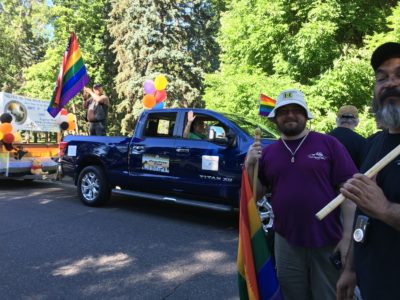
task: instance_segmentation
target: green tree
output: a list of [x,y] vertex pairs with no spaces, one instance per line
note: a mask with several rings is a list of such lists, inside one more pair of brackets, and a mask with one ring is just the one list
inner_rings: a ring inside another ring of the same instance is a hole
[[0,89],[3,91],[12,92],[22,85],[23,81],[22,70],[27,67],[37,62],[43,55],[46,47],[47,39],[46,29],[42,21],[46,19],[45,11],[46,7],[45,1],[4,0],[6,1],[0,1],[0,25],[2,29],[0,33]]
[[[294,87],[303,91],[314,114],[313,128],[320,131],[327,131],[335,127],[335,113],[342,104],[355,104],[362,113],[359,131],[366,136],[375,129],[373,119],[369,112],[369,108],[372,97],[373,76],[369,61],[372,50],[379,44],[387,40],[399,40],[399,10],[396,1],[372,1],[358,0],[349,2],[334,0],[322,1],[238,0],[231,2],[221,19],[221,29],[217,38],[221,48],[221,64],[218,73],[206,75],[206,92],[204,97],[207,107],[219,107],[226,111],[233,112],[254,118],[258,109],[256,100],[260,91],[274,98],[283,88]],[[219,102],[227,105],[218,106]]]
[[112,5],[111,17],[109,28],[111,35],[115,41],[112,46],[116,54],[116,60],[118,64],[118,74],[116,78],[116,89],[121,100],[117,110],[125,115],[122,121],[122,132],[129,132],[132,128],[134,121],[142,110],[143,84],[146,79],[153,79],[160,74],[164,74],[169,82],[167,89],[168,97],[166,101],[167,106],[182,106],[185,100],[189,105],[199,107],[203,106],[202,96],[204,88],[203,83],[204,72],[214,71],[218,65],[218,47],[213,38],[219,24],[214,14],[215,10],[211,2],[197,0],[188,2],[176,1],[125,0],[121,1],[113,0]]
[[[111,102],[111,108],[109,111],[109,120],[116,120],[120,117],[115,108],[118,103],[114,85],[114,79],[117,71],[114,65],[115,56],[109,47],[112,41],[107,29],[107,19],[110,8],[110,4],[108,0],[72,0],[54,0],[52,5],[48,8],[49,24],[53,31],[52,36],[45,54],[39,62],[26,69],[24,72],[25,83],[19,91],[22,94],[43,99],[50,99],[53,91],[61,63],[62,56],[67,46],[69,36],[72,31],[76,32],[80,49],[90,80],[90,86],[95,82],[102,82],[105,92],[110,96]],[[74,107],[78,120],[78,124],[84,131],[87,125],[84,120],[85,116],[85,112],[82,108],[82,99],[77,96],[67,104],[67,108],[71,111]],[[109,122],[108,133],[113,134],[120,132],[120,126],[119,122]]]

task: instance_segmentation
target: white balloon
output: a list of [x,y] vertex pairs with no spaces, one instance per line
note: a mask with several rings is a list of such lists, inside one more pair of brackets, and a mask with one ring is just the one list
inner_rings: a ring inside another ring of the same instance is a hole
[[60,124],[64,122],[68,122],[68,118],[67,115],[61,115],[58,120],[58,124]]

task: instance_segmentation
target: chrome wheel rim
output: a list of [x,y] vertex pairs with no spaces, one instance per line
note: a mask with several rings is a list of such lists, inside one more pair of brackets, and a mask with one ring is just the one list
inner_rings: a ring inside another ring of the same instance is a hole
[[81,191],[84,198],[89,202],[96,200],[99,194],[100,188],[99,180],[94,172],[87,172],[83,177],[81,181]]
[[267,233],[272,229],[273,225],[274,216],[271,204],[268,201],[267,197],[265,195],[264,197],[257,201],[257,206],[261,221],[264,232]]

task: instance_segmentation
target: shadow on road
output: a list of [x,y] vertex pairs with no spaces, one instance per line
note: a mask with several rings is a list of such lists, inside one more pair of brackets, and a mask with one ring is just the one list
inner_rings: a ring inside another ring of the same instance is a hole
[[225,228],[230,227],[237,230],[239,216],[238,212],[224,212],[211,210],[203,208],[199,208],[186,206],[181,206],[170,203],[160,202],[152,200],[131,197],[118,195],[113,195],[110,201],[106,207],[109,207],[123,209],[127,211],[132,211],[150,216],[151,215],[164,218],[174,219],[178,219],[185,222],[196,223],[214,227],[221,227]]
[[[169,219],[176,219],[185,222],[200,224],[213,227],[230,228],[234,230],[238,230],[238,222],[239,216],[238,212],[226,212],[216,211],[204,208],[191,207],[187,206],[180,206],[170,202],[164,202],[121,195],[112,195],[110,200],[105,207],[93,208],[97,210],[122,209],[128,212],[133,212],[152,217],[159,217]],[[77,200],[77,203],[85,207],[80,201],[74,185],[71,180],[54,182],[48,181],[31,181],[8,179],[0,180],[0,189],[32,189],[40,191],[45,188],[50,188],[55,187],[65,191],[68,196],[72,195],[74,200]],[[71,201],[70,197],[62,197],[58,196],[56,201]]]

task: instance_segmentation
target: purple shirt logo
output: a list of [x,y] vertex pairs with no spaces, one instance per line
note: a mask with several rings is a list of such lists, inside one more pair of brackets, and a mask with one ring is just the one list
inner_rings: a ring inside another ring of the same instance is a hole
[[326,160],[327,158],[327,156],[324,156],[324,154],[320,152],[315,152],[317,153],[309,154],[308,156],[309,158],[317,160]]

